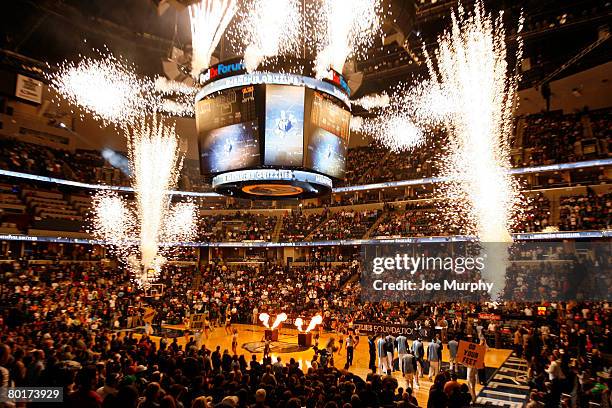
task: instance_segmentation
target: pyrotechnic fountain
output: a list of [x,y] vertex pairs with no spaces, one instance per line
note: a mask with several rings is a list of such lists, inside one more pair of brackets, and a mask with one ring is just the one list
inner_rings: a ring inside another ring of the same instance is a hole
[[382,14],[382,0],[324,0],[319,10],[318,23],[319,28],[315,35],[317,46],[316,71],[318,77],[326,77],[330,67],[337,72],[341,72],[348,57],[352,54],[361,55],[371,47],[376,36],[380,36],[382,24],[381,18]]
[[516,100],[517,76],[508,69],[505,33],[501,15],[495,20],[485,12],[481,2],[477,2],[473,11],[467,14],[460,5],[457,12],[452,12],[452,28],[438,38],[438,46],[432,56],[427,55],[427,63],[434,91],[442,93],[450,108],[441,118],[448,133],[448,146],[443,158],[442,175],[448,180],[440,185],[439,193],[447,205],[442,208],[446,215],[466,232],[478,236],[488,250],[487,279],[494,282],[497,294],[503,289],[507,259],[507,248],[494,243],[511,243],[510,228],[519,211],[521,200],[518,181],[510,175],[509,141],[513,125],[512,116]]
[[295,55],[299,53],[301,41],[301,15],[300,8],[301,0],[250,0],[245,8],[246,12],[240,13],[241,21],[236,38],[242,44],[238,46],[246,46],[243,52],[245,69],[249,72],[255,71],[264,59],[281,55]]
[[92,234],[97,238],[108,242],[120,261],[130,268],[138,284],[145,287],[154,282],[166,260],[165,256],[172,252],[173,247],[163,243],[171,243],[193,241],[197,233],[197,208],[194,203],[185,202],[172,205],[169,191],[175,187],[182,164],[182,155],[179,148],[179,139],[174,130],[174,126],[152,117],[148,119],[143,118],[129,129],[128,139],[130,164],[135,194],[135,203],[131,203],[112,192],[102,191],[95,196],[93,202],[93,223]]
[[116,58],[111,54],[98,52],[100,58],[96,59],[85,57],[77,63],[67,62],[59,66],[58,71],[49,76],[52,87],[68,102],[79,107],[86,112],[104,123],[122,124],[131,123],[154,108],[152,99],[148,96],[152,90],[152,83],[138,76],[134,67],[121,58]]
[[192,76],[195,77],[204,69],[209,67],[212,55],[228,25],[233,17],[237,9],[236,0],[203,0],[200,2],[189,6],[189,11],[191,27],[193,55],[191,70]]

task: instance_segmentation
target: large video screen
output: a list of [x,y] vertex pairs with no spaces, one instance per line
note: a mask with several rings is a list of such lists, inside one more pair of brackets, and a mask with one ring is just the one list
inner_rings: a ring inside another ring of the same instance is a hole
[[308,143],[308,149],[306,167],[337,178],[344,178],[346,163],[346,156],[350,133],[350,113],[327,95],[313,91],[310,113]]
[[258,139],[258,134],[257,121],[249,121],[251,122],[240,123],[212,130],[207,132],[207,136],[201,143],[200,147],[202,168],[211,173],[215,173],[258,166],[260,163],[260,151]]
[[207,174],[216,173],[257,166],[261,165],[259,138],[259,131],[255,98],[255,86],[248,86],[221,91],[212,97],[196,102],[196,122],[198,133],[201,172]]
[[307,167],[319,172],[338,178],[344,177],[346,165],[346,158],[347,148],[342,139],[331,133],[321,128],[315,128],[310,137],[308,148],[308,160]]
[[302,166],[303,162],[304,99],[304,87],[277,85],[266,85],[266,115],[265,138],[265,164],[279,166]]

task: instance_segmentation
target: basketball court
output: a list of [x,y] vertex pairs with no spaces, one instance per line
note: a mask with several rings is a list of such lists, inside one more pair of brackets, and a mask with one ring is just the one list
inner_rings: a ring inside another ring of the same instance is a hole
[[[305,372],[310,366],[314,355],[313,348],[298,347],[298,331],[290,328],[280,328],[278,341],[272,342],[271,351],[272,361],[276,362],[277,357],[281,357],[282,362],[286,363],[293,357]],[[247,361],[250,361],[252,354],[256,354],[261,362],[263,354],[264,327],[245,324],[235,324],[231,327],[238,329],[239,354],[244,354]],[[360,340],[354,351],[353,363],[349,371],[365,379],[370,371],[368,367],[369,359],[369,352],[367,336],[360,336]],[[226,349],[231,353],[231,346],[232,336],[225,333],[224,327],[215,327],[209,334],[208,340],[202,333],[202,343],[209,349],[214,350],[218,344],[222,352]],[[485,356],[485,367],[491,372],[501,367],[511,355],[511,350],[489,348]],[[414,390],[414,394],[421,406],[426,406],[428,394],[432,383],[426,376],[420,379],[420,388]],[[341,349],[334,356],[334,366],[342,370],[346,362],[346,349]],[[319,348],[325,347],[330,337],[334,337],[338,346],[339,334],[323,332],[319,341]],[[398,380],[399,387],[406,388],[406,382],[400,372],[394,372],[393,376]],[[184,331],[184,325],[163,325],[165,329]],[[184,346],[189,339],[183,335],[178,338],[178,344]],[[448,350],[445,345],[443,352],[443,364],[449,360]],[[152,339],[159,345],[159,336],[152,335]],[[481,390],[483,386],[477,385],[477,393]],[[424,342],[426,350],[428,342]]]

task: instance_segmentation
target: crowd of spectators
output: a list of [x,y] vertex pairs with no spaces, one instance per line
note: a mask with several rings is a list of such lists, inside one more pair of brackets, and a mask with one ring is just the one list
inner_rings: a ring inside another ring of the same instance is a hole
[[526,203],[514,227],[514,231],[527,233],[536,232],[540,232],[547,229],[551,223],[551,215],[550,200],[540,192],[533,195],[526,196],[523,202]]
[[246,240],[267,241],[271,241],[278,219],[276,216],[270,216],[249,212],[237,212],[233,214],[209,214],[202,216],[201,237],[205,242],[238,242]]
[[587,196],[579,196],[563,197],[560,201],[560,216],[559,229],[566,231],[589,230],[599,230],[608,229],[612,223],[612,194],[598,194],[589,189]]
[[327,212],[306,214],[299,211],[294,211],[289,214],[284,215],[282,219],[282,227],[279,238],[280,241],[302,241],[322,223],[327,217]]
[[[608,157],[609,153],[611,112],[608,108],[598,111],[564,115],[560,112],[551,112],[526,116],[521,146],[515,146],[520,150],[517,165],[528,166],[544,164],[569,162],[598,157]],[[42,175],[93,183],[101,183],[124,185],[128,182],[127,176],[106,162],[99,152],[88,150],[77,150],[73,153],[66,151],[22,142],[12,139],[1,139],[0,168]],[[348,149],[347,158],[346,185],[352,185],[419,178],[435,176],[442,161],[444,134],[441,132],[434,137],[428,138],[424,144],[412,150],[407,157],[406,152],[394,153],[376,143],[364,146]],[[187,188],[200,189],[207,188],[200,175],[195,161],[186,161],[180,183]],[[585,131],[584,122],[588,118],[592,132]]]
[[363,238],[369,229],[376,221],[380,214],[380,210],[353,211],[345,210],[330,214],[326,221],[310,235],[310,240],[316,241],[323,240],[331,240],[356,239]]
[[[361,210],[344,209],[334,212],[325,207],[322,211],[306,213],[297,209],[283,215],[252,211],[245,211],[228,214],[211,213],[200,216],[199,239],[204,242],[272,241],[289,242],[349,239],[362,239],[376,222],[376,227],[370,232],[369,237],[415,237],[464,234],[461,224],[455,226],[439,215],[444,213],[435,199],[408,201],[404,204],[394,203],[385,205],[383,209]],[[521,207],[511,232],[523,233],[554,231],[604,230],[610,227],[611,196],[602,188],[598,194],[589,188],[586,195],[566,196],[558,200],[558,215],[553,215],[550,201],[543,192],[526,194]],[[57,224],[62,220],[41,224],[39,213],[52,215],[55,207],[47,209],[45,202],[28,204],[26,194],[20,195],[20,186],[13,187],[10,199],[22,204],[26,212],[17,214],[0,212],[0,221],[14,223],[22,229],[34,228],[63,231],[65,226]],[[64,195],[62,211],[70,209],[74,215],[61,215],[65,218],[79,218],[70,227],[77,231],[87,231],[87,215],[90,207],[79,207],[74,203],[69,203],[71,195]],[[14,205],[14,201],[9,201],[9,206]],[[4,202],[0,196],[0,206]],[[62,194],[58,190],[53,194]]]
[[[315,366],[305,373],[293,362],[273,369],[274,381],[262,381],[267,369],[260,362],[247,364],[246,357],[238,355],[216,359],[214,348],[199,348],[170,345],[158,346],[143,335],[138,341],[132,335],[122,336],[113,331],[140,325],[144,308],[153,307],[156,312],[155,324],[181,324],[190,314],[208,311],[212,324],[221,325],[228,311],[235,322],[255,322],[258,312],[285,312],[291,316],[323,312],[325,328],[341,331],[356,321],[385,322],[412,326],[427,334],[442,327],[443,338],[485,337],[491,346],[514,347],[517,354],[528,359],[533,401],[558,401],[563,392],[583,402],[596,401],[609,397],[605,369],[609,364],[601,357],[612,350],[609,334],[610,310],[605,303],[547,303],[544,321],[533,320],[538,304],[512,303],[496,304],[474,303],[403,303],[360,301],[360,284],[353,279],[359,272],[358,261],[340,264],[312,263],[306,266],[285,266],[268,263],[235,265],[209,264],[200,269],[195,265],[170,265],[160,278],[163,289],[152,295],[135,287],[126,272],[105,262],[32,264],[22,261],[0,264],[0,302],[2,333],[0,340],[0,366],[8,371],[3,381],[12,380],[17,386],[52,385],[64,387],[68,406],[189,406],[200,396],[211,397],[214,405],[235,395],[239,407],[259,402],[261,406],[327,406],[328,400],[362,406],[371,399],[376,407],[404,403],[396,378],[371,374],[364,380],[342,370]],[[531,255],[523,251],[521,261],[512,267],[510,274],[517,290],[521,290],[520,280],[536,279],[525,268]],[[455,406],[437,390],[452,378],[444,372],[430,389],[430,401],[443,401],[433,407]],[[491,323],[473,319],[480,312],[513,315],[516,321]],[[570,280],[549,278],[541,281],[538,285],[553,289],[567,280],[567,286],[581,287]],[[314,377],[326,378],[325,385],[313,385],[316,399],[302,382],[313,381]],[[528,299],[528,292],[516,292],[512,298]],[[546,275],[556,272],[546,269],[540,269]],[[547,289],[546,296],[555,296]],[[288,399],[299,398],[291,404]]]
[[[373,235],[382,237],[397,236],[429,236],[442,235],[442,231],[436,221],[436,213],[435,202],[417,202],[413,203],[409,203],[404,206],[403,210],[396,207],[391,208],[384,216],[384,218],[377,228]],[[447,231],[446,235],[453,232]]]
[[564,115],[561,113],[547,113],[545,114],[531,115],[526,118],[526,125],[523,135],[523,146],[526,150],[525,158],[527,163],[531,165],[551,164],[561,162],[572,162],[581,160],[582,156],[576,152],[582,150],[575,144],[584,138],[584,130],[580,114]]

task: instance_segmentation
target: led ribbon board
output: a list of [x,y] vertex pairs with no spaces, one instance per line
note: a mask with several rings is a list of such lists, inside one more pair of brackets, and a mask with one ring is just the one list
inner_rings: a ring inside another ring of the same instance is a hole
[[278,73],[256,72],[254,73],[237,75],[217,80],[206,85],[200,90],[196,96],[196,102],[214,93],[228,89],[250,85],[267,84],[302,86],[325,93],[338,99],[344,103],[350,111],[350,101],[347,94],[331,83],[300,75],[285,73]]

